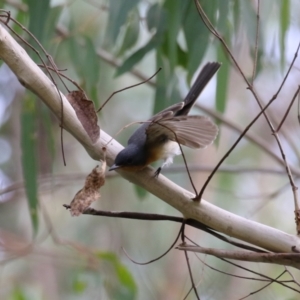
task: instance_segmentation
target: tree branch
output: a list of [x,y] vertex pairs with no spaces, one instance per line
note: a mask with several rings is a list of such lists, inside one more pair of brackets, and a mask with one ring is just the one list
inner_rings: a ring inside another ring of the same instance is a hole
[[245,261],[254,262],[271,263],[293,267],[300,270],[300,253],[256,253],[251,251],[243,250],[234,250],[234,251],[219,249],[211,248],[207,248],[184,244],[182,244],[175,248],[180,250],[206,254],[215,256],[220,258],[224,258]]

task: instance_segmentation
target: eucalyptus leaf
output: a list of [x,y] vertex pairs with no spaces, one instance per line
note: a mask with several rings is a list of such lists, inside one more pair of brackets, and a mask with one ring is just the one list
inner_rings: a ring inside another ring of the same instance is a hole
[[285,39],[286,35],[290,22],[290,0],[279,1],[280,5],[280,46],[281,64],[281,68],[283,69],[285,62]]
[[[228,27],[228,22],[227,20],[229,11],[229,7],[230,1],[222,1],[222,0],[217,2],[218,6],[219,18],[218,16],[217,25],[218,31],[222,33],[227,32],[229,28]],[[239,1],[234,1],[237,2]]]
[[12,300],[29,300],[29,299],[26,295],[26,294],[23,288],[16,286],[13,290],[9,299]]
[[109,16],[106,33],[106,40],[109,46],[115,43],[118,36],[120,32],[121,27],[124,25],[127,19],[129,13],[133,8],[137,6],[139,0],[113,0],[109,1]]
[[140,28],[139,13],[137,9],[134,9],[131,13],[129,17],[129,20],[127,24],[125,33],[122,45],[119,50],[117,55],[121,55],[126,51],[130,49],[135,45],[137,41],[139,36]]
[[147,196],[148,192],[143,188],[137,185],[134,185],[134,189],[136,193],[139,198],[140,199],[142,200],[143,199]]
[[37,179],[37,162],[36,139],[35,132],[36,126],[35,100],[28,98],[23,101],[23,108],[21,116],[21,142],[22,158],[21,156],[23,174],[25,186],[25,190],[29,207],[29,211],[33,227],[35,232],[37,232],[38,226],[38,202]]
[[110,299],[123,300],[132,300],[136,299],[137,293],[137,289],[136,284],[133,277],[126,266],[122,264],[117,255],[111,252],[98,252],[97,255],[100,260],[109,264],[113,272],[112,271],[115,280],[106,280],[106,291],[108,294]]
[[[83,79],[87,90],[87,93],[90,97],[93,92],[95,93],[94,89],[99,81],[100,67],[99,59],[97,55],[95,47],[92,40],[89,37],[85,36],[84,39],[84,44],[82,48],[82,56],[84,61],[82,65],[78,66],[80,68],[81,66]],[[93,99],[92,100],[96,101],[97,98]],[[97,105],[100,103],[96,103]]]
[[99,59],[97,55],[93,41],[87,36],[78,36],[76,37],[72,36],[66,41],[70,56],[77,73],[81,80],[83,87],[86,91],[89,97],[94,97],[90,99],[93,100],[96,105],[100,104],[98,102],[97,91],[96,87],[98,83],[100,74],[100,64]]
[[29,31],[42,43],[45,37],[44,33],[46,23],[50,10],[50,0],[26,0],[28,7],[30,20],[29,27]]
[[167,88],[170,74],[168,64],[168,60],[164,58],[163,54],[161,50],[157,50],[156,55],[156,64],[157,66],[162,68],[160,72],[156,75],[156,81],[155,98],[154,103],[153,114],[154,114],[164,109],[168,106],[169,102],[167,95]]
[[157,47],[161,44],[162,40],[161,36],[159,35],[155,35],[146,45],[135,52],[125,60],[121,66],[117,69],[115,76],[119,76],[131,70],[136,64],[142,60],[144,56]]
[[209,32],[201,20],[193,2],[193,1],[189,2],[185,8],[187,10],[184,12],[183,29],[187,45],[188,55],[187,54],[188,60],[187,68],[188,74],[188,81],[191,81],[193,75],[198,68],[200,63],[203,58],[209,44]]
[[181,14],[182,10],[182,1],[180,1],[166,0],[164,4],[165,11],[167,12],[168,30],[166,31],[166,35],[167,49],[166,53],[168,57],[170,62],[170,66],[172,70],[176,67],[178,60],[178,49],[177,40],[179,31],[181,26],[182,16]]
[[227,95],[227,91],[229,75],[230,67],[230,63],[228,59],[228,56],[225,55],[224,49],[221,44],[218,48],[217,53],[217,60],[218,62],[222,62],[222,65],[217,74],[217,81],[216,102],[216,110],[221,113],[224,113],[226,106]]
[[55,33],[56,33],[56,28],[63,8],[62,4],[61,6],[55,6],[50,8],[48,17],[46,20],[45,25],[44,40],[46,44],[50,46],[52,42],[52,39]]

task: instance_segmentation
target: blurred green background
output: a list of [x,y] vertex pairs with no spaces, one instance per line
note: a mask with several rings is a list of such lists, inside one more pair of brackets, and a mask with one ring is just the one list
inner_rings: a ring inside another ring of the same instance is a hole
[[[42,299],[184,299],[191,286],[184,254],[176,249],[158,261],[144,266],[133,264],[122,250],[122,246],[135,261],[144,262],[161,255],[171,245],[181,225],[166,222],[155,222],[88,216],[72,217],[61,205],[69,203],[83,184],[85,176],[98,164],[90,158],[80,144],[66,132],[62,134],[67,166],[63,166],[59,122],[36,96],[24,90],[4,63],[0,62],[0,247],[1,251],[0,298],[13,300]],[[152,82],[115,95],[99,115],[100,128],[114,136],[125,125],[134,121],[145,121],[154,113],[183,99],[198,70],[208,61],[222,61],[222,68],[204,91],[192,113],[209,115],[214,118],[213,112],[218,112],[225,120],[214,119],[220,125],[220,134],[216,143],[202,151],[185,150],[189,166],[196,168],[191,175],[199,190],[212,169],[239,136],[238,129],[246,127],[259,111],[259,107],[221,44],[208,30],[201,20],[193,1],[179,0],[113,0],[109,1],[83,0],[72,1],[62,0],[0,0],[0,7],[32,32],[51,56],[60,70],[79,84],[98,108],[114,91],[137,83],[150,76],[161,66],[161,71]],[[200,0],[201,5],[212,23],[225,40],[246,76],[251,81],[255,60],[257,64],[254,86],[262,102],[266,103],[275,94],[295,54],[300,35],[298,14],[300,3],[294,0],[229,1],[217,0]],[[265,120],[262,116],[250,130],[257,143],[244,138],[225,162],[206,190],[204,196],[209,202],[246,218],[295,234],[292,192],[283,168],[266,150],[281,155]],[[268,283],[232,277],[213,270],[209,266],[236,275],[253,277],[257,276],[212,257],[190,254],[190,262],[201,299],[240,299]],[[180,215],[176,210],[140,188],[111,173],[101,191],[101,199],[92,206],[97,209]],[[299,125],[297,119],[298,111],[296,102],[280,131],[280,135],[288,161],[294,168],[299,169]],[[276,128],[279,124],[299,83],[299,63],[297,59],[282,91],[267,112]],[[299,293],[274,283],[249,299],[299,299]],[[181,186],[192,191],[181,157],[176,157],[174,165],[163,170],[164,174]],[[187,227],[186,234],[201,246],[228,249],[232,247],[200,231]],[[282,266],[248,263],[239,264],[274,278],[284,270]],[[46,59],[42,51],[29,35],[11,22],[12,28],[38,50],[42,57]],[[116,137],[123,145],[137,126],[132,125]],[[37,55],[20,40],[20,43],[37,63],[41,63]],[[54,76],[59,88],[67,93],[58,78]],[[197,299],[192,291],[186,299]],[[74,86],[65,80],[69,89],[76,90]],[[300,279],[299,272],[292,271],[296,279]],[[259,25],[257,30],[258,2],[259,6]],[[286,274],[281,280],[292,279]],[[230,121],[235,129],[228,127]]]

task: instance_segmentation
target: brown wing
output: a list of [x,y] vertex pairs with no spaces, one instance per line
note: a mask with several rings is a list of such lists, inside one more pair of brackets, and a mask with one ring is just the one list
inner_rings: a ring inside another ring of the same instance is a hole
[[[212,143],[216,137],[218,133],[218,127],[208,118],[204,116],[176,116],[178,117],[164,118],[157,121],[155,119],[149,126],[146,131],[147,137],[147,142],[151,143],[164,138],[165,137],[173,141],[177,141],[181,144],[191,148],[204,148]],[[174,132],[176,133],[176,138],[175,136]]]
[[184,102],[179,102],[169,107],[162,111],[161,111],[148,120],[149,121],[157,122],[158,121],[162,119],[168,118],[172,118],[176,113],[178,111],[182,109],[184,105]]

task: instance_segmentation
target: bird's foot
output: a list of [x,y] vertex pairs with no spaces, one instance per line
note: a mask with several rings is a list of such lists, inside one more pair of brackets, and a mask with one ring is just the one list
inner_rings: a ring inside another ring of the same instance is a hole
[[154,178],[158,178],[159,175],[162,169],[160,166],[155,172],[154,174]]

